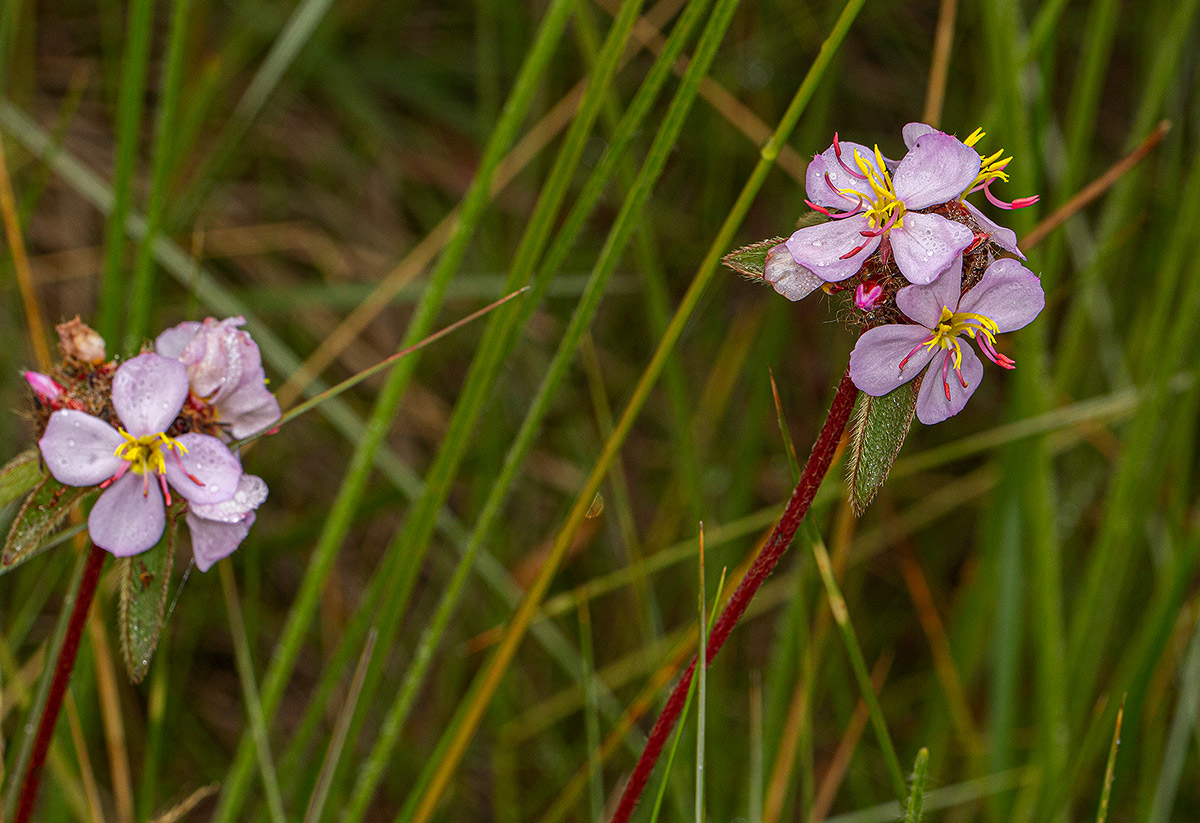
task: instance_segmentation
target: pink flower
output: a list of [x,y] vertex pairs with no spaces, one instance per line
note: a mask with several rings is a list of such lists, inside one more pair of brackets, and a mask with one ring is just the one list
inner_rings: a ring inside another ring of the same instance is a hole
[[850,377],[859,389],[872,396],[884,396],[931,366],[919,390],[916,412],[922,423],[934,424],[960,412],[983,376],[983,365],[969,346],[963,347],[960,337],[972,338],[983,354],[1002,368],[1015,368],[1014,361],[995,350],[995,335],[1024,327],[1036,317],[1044,306],[1044,294],[1038,277],[1014,259],[999,259],[988,267],[977,286],[961,295],[961,257],[932,284],[908,286],[897,293],[897,307],[918,325],[892,324],[871,328],[860,337],[852,353],[850,363]]
[[187,372],[181,362],[147,352],[119,366],[112,382],[112,402],[123,429],[81,411],[65,409],[53,412],[39,444],[45,464],[57,481],[72,486],[100,486],[105,489],[89,514],[88,526],[92,542],[118,556],[134,555],[153,547],[162,535],[165,523],[164,501],[170,503],[168,484],[191,504],[207,506],[229,500],[238,490],[243,473],[239,461],[218,438],[192,432],[173,439],[164,433],[177,416],[188,394]]
[[279,404],[267,387],[259,349],[248,333],[239,329],[245,319],[239,316],[219,321],[208,317],[203,323],[184,322],[160,334],[156,341],[156,350],[159,354],[179,360],[185,365],[191,393],[199,400],[210,405],[216,412],[217,421],[237,440],[267,428],[281,416]]
[[857,144],[838,141],[811,162],[805,177],[810,206],[832,218],[829,222],[800,229],[785,242],[796,263],[826,282],[839,282],[855,275],[865,261],[886,240],[898,268],[909,282],[916,284],[930,284],[974,240],[974,233],[966,226],[922,210],[949,202],[963,193],[977,176],[981,165],[979,154],[952,136],[933,131],[915,138],[906,156],[894,167],[882,155]]

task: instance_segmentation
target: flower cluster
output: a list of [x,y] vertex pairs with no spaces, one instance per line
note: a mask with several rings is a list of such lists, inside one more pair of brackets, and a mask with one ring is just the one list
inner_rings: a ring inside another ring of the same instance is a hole
[[1005,170],[1012,158],[999,151],[983,157],[975,147],[985,133],[977,130],[964,141],[921,123],[911,123],[902,132],[908,151],[900,161],[889,160],[878,150],[834,137],[833,144],[810,163],[806,176],[807,203],[822,222],[805,226],[767,250],[761,277],[787,298],[798,301],[819,288],[830,294],[845,292],[852,317],[864,330],[851,355],[850,376],[858,389],[879,397],[924,373],[915,410],[919,420],[931,425],[960,412],[982,378],[983,364],[964,340],[973,341],[985,358],[1008,370],[1015,362],[996,350],[996,335],[1021,328],[1033,320],[1045,305],[1039,278],[1010,254],[1024,260],[1015,233],[991,220],[964,198],[979,191],[997,208],[1010,209],[1033,205],[1037,196],[1002,202],[990,188],[1009,179]]
[[279,405],[267,388],[259,350],[249,335],[238,328],[245,321],[241,317],[218,321],[210,318],[201,323],[183,323],[159,335],[155,348],[119,364],[106,359],[103,339],[77,320],[59,327],[62,362],[50,375],[27,371],[25,376],[35,396],[41,435],[38,443],[45,465],[55,479],[66,485],[103,489],[87,520],[92,542],[117,556],[132,556],[154,547],[162,536],[173,490],[184,502],[195,562],[202,572],[234,551],[246,536],[268,491],[262,479],[243,472],[239,456],[229,448],[232,441],[266,429],[281,417]]

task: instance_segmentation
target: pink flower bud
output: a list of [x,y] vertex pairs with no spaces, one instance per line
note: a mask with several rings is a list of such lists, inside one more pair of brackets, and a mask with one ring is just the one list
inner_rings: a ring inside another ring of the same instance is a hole
[[62,407],[63,388],[52,378],[44,374],[32,371],[25,371],[23,375],[38,398],[41,402],[53,409],[58,409]]
[[855,293],[855,304],[861,310],[868,311],[874,308],[879,302],[883,295],[883,290],[881,285],[869,281],[865,281],[857,286]]

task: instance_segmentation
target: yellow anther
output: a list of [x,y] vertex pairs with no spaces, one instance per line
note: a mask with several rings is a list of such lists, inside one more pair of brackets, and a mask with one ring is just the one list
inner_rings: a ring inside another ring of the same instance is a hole
[[169,437],[163,432],[135,437],[123,429],[117,429],[125,441],[114,450],[114,455],[131,463],[130,470],[138,474],[151,473],[164,474],[166,464],[163,454],[164,450],[178,449],[181,454],[187,453],[186,447],[176,439]]
[[974,147],[976,143],[987,134],[980,128],[976,128],[967,139],[962,142],[969,147]]

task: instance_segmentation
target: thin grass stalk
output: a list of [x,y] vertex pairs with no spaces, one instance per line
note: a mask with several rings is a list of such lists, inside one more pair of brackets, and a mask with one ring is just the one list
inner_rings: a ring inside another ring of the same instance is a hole
[[[898,799],[902,802],[906,794],[904,775],[889,732],[860,646],[850,620],[848,609],[833,572],[829,556],[822,541],[815,536],[810,540],[816,565],[824,587],[834,621],[842,637],[862,699],[866,705],[870,720]],[[810,520],[809,531],[816,531]]]
[[262,705],[257,688],[245,625],[230,561],[224,560],[218,563],[219,574],[231,631],[237,669],[255,746],[255,752],[269,812],[273,823],[286,823],[286,816],[271,753],[269,736]]
[[[38,715],[37,731],[32,738],[26,737],[30,744],[27,756],[24,740],[13,769],[5,802],[6,808],[5,818],[18,823],[28,823],[32,816],[40,785],[42,770],[74,665],[88,613],[98,585],[106,551],[91,544],[86,555],[80,558],[72,588],[64,602],[63,615],[67,620],[60,618],[61,642],[58,629],[50,648],[57,648],[54,668],[46,666],[43,682],[45,689],[44,700],[41,686],[29,716]],[[19,798],[14,780],[20,779]],[[9,812],[7,807],[15,804],[15,813]]]
[[1172,818],[1181,781],[1200,713],[1200,621],[1197,621],[1182,668],[1175,711],[1172,718],[1166,748],[1164,752],[1154,793],[1154,799],[1146,823],[1164,823]]
[[150,186],[146,209],[146,231],[138,244],[129,296],[129,313],[124,350],[131,352],[137,351],[149,330],[154,294],[154,242],[161,231],[166,209],[168,185],[173,168],[173,144],[176,133],[183,74],[183,61],[186,50],[191,0],[173,0],[160,106],[156,122]]
[[[853,407],[858,391],[847,373],[843,375],[831,405],[829,414],[818,436],[795,491],[776,527],[715,623],[705,661],[706,667],[721,648],[753,597],[779,561],[801,523],[830,464]],[[611,823],[627,823],[640,795],[661,752],[667,736],[679,716],[696,667],[694,660],[677,683],[652,729],[646,746],[624,790]],[[904,782],[901,777],[901,796]]]
[[125,46],[119,90],[117,117],[117,142],[113,188],[113,207],[106,224],[104,245],[105,253],[97,312],[96,330],[108,341],[117,341],[126,299],[125,257],[126,221],[131,207],[145,92],[148,59],[152,34],[153,0],[131,0],[125,39]]
[[595,682],[595,666],[593,644],[593,631],[587,602],[581,602],[578,608],[581,663],[579,674],[584,694],[584,712],[585,740],[589,777],[589,804],[590,818],[593,823],[603,823],[604,788],[603,783],[603,769],[599,751],[601,743],[600,727]]
[[373,629],[368,635],[350,684],[343,707],[340,712],[324,758],[318,779],[305,813],[304,823],[318,823],[322,819],[338,764],[342,756],[354,710],[357,705],[368,664],[372,656],[377,638],[377,634]]
[[1097,812],[1096,823],[1105,823],[1107,816],[1115,774],[1116,761],[1120,742],[1120,736],[1124,712],[1124,695],[1118,711],[1106,766],[1103,784]]
[[[263,715],[272,719],[314,616],[319,596],[344,537],[352,523],[378,451],[416,364],[416,358],[402,361],[392,373],[378,397],[363,438],[359,442],[323,530],[263,681]],[[491,177],[523,121],[566,24],[573,0],[555,0],[546,14],[513,89],[502,118],[485,149],[479,170],[463,203],[463,214],[404,337],[405,345],[418,341],[434,319],[447,285],[466,252],[467,246],[487,204]],[[241,808],[252,765],[252,753],[250,739],[245,734],[223,789],[215,820],[219,823],[231,823]]]

